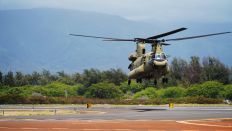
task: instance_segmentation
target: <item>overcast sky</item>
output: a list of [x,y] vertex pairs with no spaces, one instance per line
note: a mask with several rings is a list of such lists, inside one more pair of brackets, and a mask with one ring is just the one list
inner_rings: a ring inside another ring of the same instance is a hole
[[168,22],[172,21],[176,22],[180,21],[185,22],[193,22],[197,21],[208,22],[232,22],[232,0],[0,0],[0,9],[14,9],[37,8],[42,8],[46,7],[72,9],[87,11],[91,11],[122,16],[122,17],[133,20],[148,21],[152,22],[158,20],[161,22]]

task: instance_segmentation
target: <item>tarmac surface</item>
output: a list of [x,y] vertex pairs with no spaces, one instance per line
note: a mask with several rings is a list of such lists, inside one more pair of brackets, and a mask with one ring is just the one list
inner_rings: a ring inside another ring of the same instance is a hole
[[[192,107],[188,106],[174,107],[173,109],[169,109],[168,105],[160,106],[144,106],[138,105],[128,106],[106,105],[93,105],[93,108],[88,109],[83,105],[79,105],[77,106],[54,106],[50,107],[46,106],[36,106],[33,110],[49,110],[53,109],[60,110],[79,110],[78,114],[62,115],[58,115],[14,116],[0,116],[0,131],[23,130],[23,131],[38,130],[57,130],[61,131],[72,130],[91,130],[95,131],[102,130],[121,130],[125,131],[144,130],[186,130],[191,131],[195,130],[210,131],[225,131],[232,131],[232,106],[196,106]],[[8,110],[26,110],[32,108],[27,106],[5,106],[0,108]]]

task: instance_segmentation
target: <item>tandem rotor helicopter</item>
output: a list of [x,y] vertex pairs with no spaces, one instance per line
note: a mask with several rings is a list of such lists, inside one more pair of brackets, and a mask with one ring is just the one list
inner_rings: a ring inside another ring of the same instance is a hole
[[[172,34],[174,34],[185,30],[188,28],[181,28],[153,36],[146,38],[142,38],[124,39],[116,38],[104,37],[85,35],[73,34],[69,34],[69,35],[81,37],[87,37],[92,38],[101,39],[104,41],[115,41],[120,42],[127,41],[136,42],[136,51],[132,53],[129,55],[129,59],[132,63],[127,67],[130,71],[128,74],[128,85],[130,85],[132,79],[135,79],[137,83],[142,83],[143,78],[144,79],[154,79],[154,85],[156,85],[158,79],[162,78],[162,83],[168,83],[168,78],[165,76],[167,75],[169,71],[168,60],[166,55],[163,50],[163,46],[167,46],[171,44],[166,43],[164,42],[171,41],[175,41],[191,39],[206,37],[230,33],[232,32],[223,32],[210,34],[185,37],[170,39],[158,39]],[[151,51],[146,53],[145,48],[145,44],[150,44],[152,49],[151,50]]]

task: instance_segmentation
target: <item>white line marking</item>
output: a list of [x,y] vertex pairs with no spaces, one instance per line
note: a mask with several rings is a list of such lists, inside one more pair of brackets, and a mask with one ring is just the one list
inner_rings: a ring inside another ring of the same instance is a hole
[[[216,125],[207,124],[195,123],[190,122],[186,121],[176,121],[177,123],[186,124],[192,125],[205,126],[218,127],[228,128],[232,128],[232,126],[228,126]],[[195,119],[195,121],[196,121],[196,120]]]

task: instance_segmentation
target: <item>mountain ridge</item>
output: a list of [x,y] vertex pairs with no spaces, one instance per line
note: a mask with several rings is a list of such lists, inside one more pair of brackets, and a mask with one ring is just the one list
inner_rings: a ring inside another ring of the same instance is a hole
[[[128,42],[121,43],[113,42],[104,42],[100,40],[75,37],[67,35],[71,33],[90,35],[125,38],[142,37],[148,37],[157,33],[172,30],[172,29],[182,27],[179,23],[167,26],[167,25],[160,23],[152,25],[144,22],[130,21],[119,16],[103,14],[99,13],[74,10],[42,8],[38,8],[36,9],[1,10],[0,11],[0,19],[2,20],[0,26],[0,70],[5,71],[11,70],[16,71],[31,72],[35,70],[39,71],[43,69],[47,69],[55,72],[63,70],[67,72],[79,72],[89,68],[97,68],[101,70],[104,70],[112,68],[122,68],[125,72],[129,63],[127,59],[128,55],[135,50],[135,44]],[[174,41],[171,46],[165,49],[167,53],[174,57],[187,58],[192,55],[205,56],[213,56],[219,58],[228,65],[232,65],[232,62],[228,59],[232,56],[229,50],[232,48],[231,43],[232,39],[227,36],[219,36],[222,38],[213,38],[198,40],[195,41],[198,43],[205,43],[198,47],[194,41],[183,41],[177,44]],[[211,27],[215,26],[215,31],[219,31],[221,25],[223,25],[223,30],[226,29],[232,28],[231,24],[224,24],[208,25],[207,30],[214,31]],[[200,28],[206,27],[207,26],[195,26],[199,27],[184,35],[195,35]],[[203,29],[198,32],[206,33]],[[179,37],[182,33],[173,36]],[[223,43],[218,46],[219,41]],[[201,48],[205,48],[207,50],[202,50]],[[149,46],[146,47],[150,50]]]

